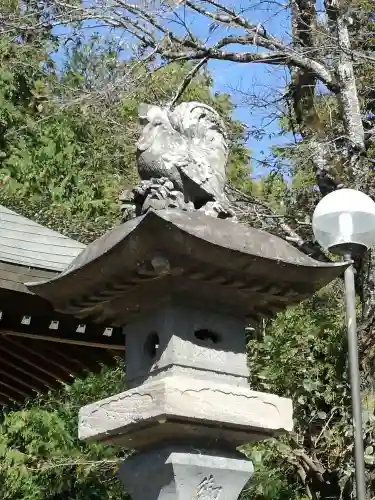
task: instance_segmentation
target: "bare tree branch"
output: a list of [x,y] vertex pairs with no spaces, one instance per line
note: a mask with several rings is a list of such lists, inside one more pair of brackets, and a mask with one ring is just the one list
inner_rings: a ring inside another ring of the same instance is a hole
[[191,82],[194,77],[198,72],[203,65],[208,61],[207,57],[199,61],[186,76],[178,88],[174,96],[167,106],[169,108],[173,108],[176,103],[180,98]]

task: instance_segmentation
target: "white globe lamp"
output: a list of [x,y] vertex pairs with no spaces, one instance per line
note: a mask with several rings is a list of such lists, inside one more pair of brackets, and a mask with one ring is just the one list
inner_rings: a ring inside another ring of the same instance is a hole
[[362,192],[351,189],[341,189],[332,192],[324,197],[318,204],[314,212],[312,225],[315,238],[322,247],[330,252],[343,255],[348,263],[345,273],[345,290],[350,380],[352,403],[354,437],[355,441],[354,446],[356,470],[356,480],[357,500],[366,500],[366,492],[362,422],[362,408],[360,388],[360,379],[356,317],[355,271],[352,262],[352,257],[363,254],[366,250],[375,245],[375,202],[368,196]]
[[351,189],[339,189],[325,196],[317,205],[313,215],[312,227],[316,239],[321,246],[325,249],[337,254],[356,254],[375,245],[375,202],[368,196],[362,192]]

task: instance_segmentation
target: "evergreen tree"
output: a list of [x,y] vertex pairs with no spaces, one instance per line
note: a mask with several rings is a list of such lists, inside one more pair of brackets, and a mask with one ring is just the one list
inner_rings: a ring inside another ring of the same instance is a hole
[[[134,185],[137,179],[135,160],[136,141],[140,131],[138,123],[138,107],[141,102],[162,102],[172,97],[176,85],[190,69],[189,64],[175,64],[155,73],[137,65],[135,61],[122,62],[112,43],[104,44],[100,37],[95,36],[86,43],[78,42],[68,51],[63,70],[59,71],[48,52],[49,43],[40,48],[24,43],[20,45],[4,38],[0,50],[1,72],[0,123],[2,127],[0,159],[1,195],[4,204],[59,231],[85,242],[91,241],[120,221],[118,195],[123,188]],[[243,127],[231,118],[233,106],[228,95],[222,94],[215,96],[211,93],[212,79],[206,71],[195,77],[184,98],[201,100],[214,106],[226,120],[230,134],[231,151],[229,173],[249,185],[249,154],[243,143]]]

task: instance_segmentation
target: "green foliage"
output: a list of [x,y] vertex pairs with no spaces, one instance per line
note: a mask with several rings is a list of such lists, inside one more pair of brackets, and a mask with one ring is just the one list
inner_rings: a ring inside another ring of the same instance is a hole
[[[345,324],[343,314],[344,307],[342,294],[336,289],[336,295],[333,295],[333,286],[318,293],[312,298],[278,316],[276,320],[267,326],[264,337],[261,342],[254,340],[249,343],[252,354],[250,358],[252,363],[257,363],[257,370],[253,382],[260,388],[269,389],[266,384],[272,384],[273,390],[288,397],[296,397],[302,405],[307,398],[316,411],[323,410],[326,405],[332,404],[337,394],[336,388],[341,386],[346,377],[345,372],[346,351],[345,347]],[[280,363],[270,363],[271,356],[276,356]],[[302,415],[302,422],[304,422],[306,415]],[[264,367],[259,371],[260,366]]]
[[293,478],[293,467],[286,465],[279,453],[277,443],[273,442],[265,442],[251,446],[244,446],[243,452],[252,460],[254,467],[254,474],[249,483],[242,493],[241,500],[277,500],[307,500],[307,497],[303,495],[303,489],[296,479]]
[[[41,46],[17,45],[4,37],[0,45],[0,132],[0,193],[4,204],[57,230],[85,242],[91,241],[116,224],[120,219],[118,196],[122,188],[134,185],[137,179],[135,160],[136,141],[139,133],[137,106],[142,102],[164,103],[172,97],[178,84],[190,69],[189,65],[172,65],[155,73],[129,62],[121,62],[120,53],[115,51],[112,43],[105,44],[99,36],[95,36],[86,44],[79,43],[69,50],[67,62],[60,75],[47,54],[48,42]],[[213,96],[211,92],[212,79],[206,72],[197,76],[185,94],[184,99],[199,100],[213,105],[225,119],[229,128],[231,149],[230,172],[235,172],[235,182],[252,183],[246,178],[250,173],[248,152],[243,143],[243,131],[240,123],[231,119],[233,108],[229,96],[222,94]],[[118,97],[118,81],[130,87]]]
[[[297,499],[312,491],[319,498],[350,498],[353,485],[352,479],[354,470],[352,458],[353,446],[350,393],[349,389],[343,295],[342,286],[339,281],[322,290],[311,299],[279,315],[275,321],[266,323],[260,337],[249,341],[249,355],[251,382],[254,389],[275,393],[293,399],[295,433],[280,439],[259,444],[247,451],[257,457],[259,473],[276,479],[274,486],[272,480],[268,485],[272,490],[264,493],[257,498],[266,499],[286,498]],[[367,445],[367,465],[369,478],[374,475],[373,440],[375,421],[372,391],[366,393],[363,400],[363,420]],[[293,493],[284,494],[291,486]],[[370,483],[371,496],[374,488]],[[254,496],[256,491],[251,490]]]
[[256,189],[257,197],[260,199],[264,199],[270,207],[274,209],[276,213],[285,214],[285,204],[286,198],[288,194],[288,186],[281,173],[276,172],[272,172],[263,177],[257,182]]
[[[86,241],[96,237],[113,224],[119,214],[117,195],[122,181],[135,179],[134,169],[124,164],[129,148],[129,143],[123,133],[114,135],[110,125],[98,115],[98,111],[82,104],[76,105],[69,101],[69,93],[58,95],[68,84],[69,77],[64,78],[59,89],[56,71],[51,75],[40,66],[39,53],[32,59],[28,52],[20,51],[8,41],[7,51],[0,53],[1,66],[2,96],[3,103],[0,118],[3,129],[0,174],[3,181],[0,189],[3,203],[39,220],[56,229]],[[26,59],[31,67],[32,77],[29,81],[22,72],[22,79],[14,72],[18,65],[23,69]],[[56,98],[67,100],[67,104],[60,105]],[[14,57],[10,60],[8,52],[14,53]]]
[[81,405],[123,390],[123,367],[120,362],[116,369],[103,369],[99,375],[92,375],[84,380],[76,380],[71,386],[67,385],[45,397],[29,403],[25,408],[12,411],[5,415],[0,427],[0,497],[5,500],[115,500],[127,499],[115,475],[120,462],[126,457],[126,453],[117,451],[110,447],[97,444],[88,444],[80,442],[77,435],[77,415]]

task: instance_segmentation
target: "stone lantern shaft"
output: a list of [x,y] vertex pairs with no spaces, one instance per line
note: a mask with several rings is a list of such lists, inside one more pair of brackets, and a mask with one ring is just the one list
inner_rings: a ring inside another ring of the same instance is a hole
[[[164,500],[219,499],[236,500],[253,472],[252,463],[236,450],[234,443],[241,443],[244,437],[235,432],[220,431],[220,421],[228,404],[226,391],[247,387],[247,373],[244,330],[246,321],[223,314],[214,313],[192,307],[184,306],[171,300],[165,307],[125,327],[127,381],[132,388],[163,381],[167,377],[174,386],[175,396],[172,388],[166,385],[170,400],[169,406],[174,405],[180,412],[184,421],[167,422],[166,412],[161,408],[158,425],[143,433],[142,444],[137,443],[141,450],[135,457],[124,462],[119,470],[119,478],[134,500]],[[199,405],[204,413],[202,422],[194,422]],[[214,397],[210,410],[207,410],[206,393]],[[185,387],[187,398],[183,401],[181,389]],[[191,422],[185,418],[194,409]],[[163,407],[164,390],[158,403]],[[204,415],[211,420],[205,426]]]
[[[202,307],[183,305],[171,297],[167,304],[129,323],[124,329],[126,341],[126,367],[128,390],[109,399],[83,408],[80,413],[80,436],[84,439],[100,434],[103,440],[138,450],[137,455],[125,461],[119,469],[119,478],[134,500],[190,500],[194,498],[236,500],[253,472],[252,463],[235,448],[241,444],[282,429],[291,429],[292,408],[289,400],[252,391],[248,388],[245,337],[246,318],[231,316],[227,313],[207,311]],[[109,417],[114,425],[108,423]]]

